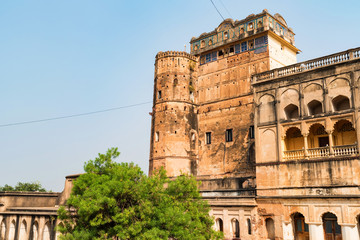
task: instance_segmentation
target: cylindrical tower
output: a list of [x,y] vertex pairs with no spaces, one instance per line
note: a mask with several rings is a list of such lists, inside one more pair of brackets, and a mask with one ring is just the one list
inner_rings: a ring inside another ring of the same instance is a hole
[[185,173],[189,173],[196,174],[197,148],[197,110],[194,101],[194,84],[196,76],[196,70],[197,66],[195,57],[185,52],[180,52],[171,51],[167,52],[160,52],[156,55],[154,83],[154,90],[151,134],[149,175],[154,171],[162,167],[166,170],[169,177],[173,177]]

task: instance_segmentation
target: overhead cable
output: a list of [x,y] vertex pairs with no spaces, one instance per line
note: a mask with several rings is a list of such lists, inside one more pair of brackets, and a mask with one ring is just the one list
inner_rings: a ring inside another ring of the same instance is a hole
[[152,101],[147,101],[149,102],[144,102],[135,104],[117,107],[106,109],[95,111],[82,113],[70,115],[61,116],[49,118],[33,120],[27,121],[19,122],[4,124],[0,125],[0,127],[4,127],[20,125],[36,123],[43,122],[58,120],[63,119],[72,118],[77,117],[90,115],[102,113],[106,112],[119,110],[122,109],[134,107],[147,104],[152,103]]

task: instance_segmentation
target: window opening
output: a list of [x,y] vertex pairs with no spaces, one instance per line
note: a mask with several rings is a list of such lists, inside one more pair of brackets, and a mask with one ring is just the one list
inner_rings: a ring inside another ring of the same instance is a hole
[[226,140],[226,142],[230,142],[233,141],[233,130],[231,129],[227,129],[226,132],[225,136]]
[[219,52],[218,50],[218,55],[219,57],[224,55],[223,51],[221,49]]
[[235,47],[235,53],[240,53],[240,44],[236,44]]
[[254,47],[254,40],[250,40],[249,42],[248,40],[249,48],[249,49],[253,49]]
[[155,134],[155,142],[158,142],[159,140],[159,134],[158,130]]
[[255,137],[254,130],[254,126],[252,126],[254,125],[250,126],[249,131],[249,137],[250,139],[254,139]]
[[206,144],[211,144],[211,132],[206,132]]
[[247,51],[247,42],[243,42],[242,44],[241,42],[241,52]]
[[231,46],[229,52],[232,53],[234,52],[234,46]]
[[251,227],[251,221],[248,217],[247,221],[248,231],[248,235],[251,235],[252,234]]
[[160,91],[158,91],[158,99],[161,99],[162,97],[162,92]]

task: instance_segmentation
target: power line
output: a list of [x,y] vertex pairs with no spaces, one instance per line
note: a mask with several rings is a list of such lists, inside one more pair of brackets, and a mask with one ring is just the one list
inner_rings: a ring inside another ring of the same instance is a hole
[[95,111],[83,113],[76,114],[63,116],[56,117],[43,119],[34,120],[21,122],[12,123],[4,124],[0,125],[0,127],[4,127],[20,125],[36,123],[50,121],[77,117],[90,115],[102,113],[112,111],[128,108],[134,107],[147,104],[152,103],[152,101],[147,101],[149,102],[144,102],[130,105],[117,107],[106,109]]
[[216,10],[219,14],[224,21],[225,19],[224,18],[219,11],[212,0],[210,0],[213,5],[214,6]]
[[233,17],[232,16],[222,1],[223,0],[219,0],[222,5],[227,12],[232,19]]

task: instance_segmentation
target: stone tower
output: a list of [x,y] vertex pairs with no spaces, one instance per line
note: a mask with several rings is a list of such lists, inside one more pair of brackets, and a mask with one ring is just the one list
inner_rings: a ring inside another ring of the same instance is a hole
[[161,167],[165,168],[169,176],[177,176],[183,173],[187,173],[196,174],[198,127],[196,113],[196,108],[194,104],[194,81],[196,78],[196,68],[197,66],[195,57],[185,52],[179,52],[171,51],[169,52],[159,52],[156,57],[154,83],[154,90],[151,137],[150,166],[150,174],[155,170]]
[[190,39],[190,54],[183,52],[161,52],[157,54],[155,66],[154,101],[150,158],[150,173],[162,166],[166,169],[169,177],[175,177],[182,173],[193,173],[202,183],[202,190],[207,191],[207,195],[234,194],[245,186],[255,186],[255,165],[254,98],[251,86],[251,76],[271,69],[296,63],[296,55],[299,50],[294,46],[294,34],[280,14],[271,15],[265,10],[259,14],[252,14],[241,20],[226,19],[216,28],[212,31]]

